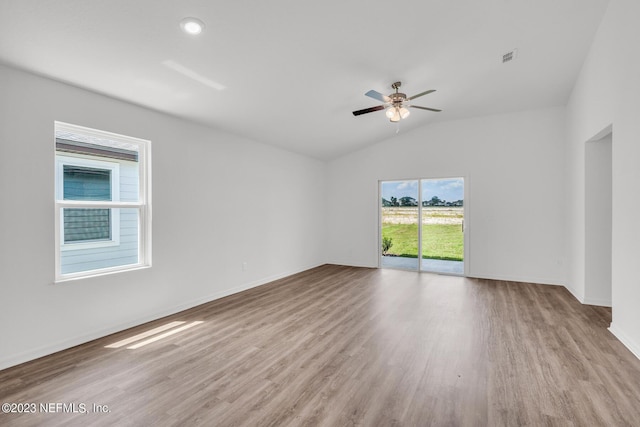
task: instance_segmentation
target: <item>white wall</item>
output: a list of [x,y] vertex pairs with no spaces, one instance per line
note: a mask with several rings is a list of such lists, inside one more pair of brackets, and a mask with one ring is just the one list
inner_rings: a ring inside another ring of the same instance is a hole
[[636,0],[611,0],[572,94],[567,111],[567,193],[570,197],[567,204],[568,248],[572,255],[567,286],[579,299],[585,300],[585,169],[585,144],[611,125],[613,130],[612,157],[612,289],[613,321],[610,330],[640,358],[640,288],[637,267],[640,256],[638,212],[640,208],[640,200],[637,196],[640,182],[640,57],[636,54],[640,31],[637,21],[640,14],[640,3]]
[[[2,197],[0,217],[0,369],[231,293],[324,263],[325,199],[326,164],[321,162],[187,122],[102,96],[8,68],[0,67],[0,187]],[[153,223],[153,268],[54,285],[54,120],[152,140]],[[248,262],[248,271],[242,271],[242,261]]]
[[466,204],[468,216],[465,220],[468,248],[466,263],[469,276],[555,284],[564,284],[564,190],[563,186],[564,144],[564,107],[438,123],[398,135],[382,143],[330,162],[328,169],[328,260],[333,263],[367,266],[378,266],[378,180],[418,178],[464,177],[467,190]]
[[611,133],[605,137],[596,141],[585,143],[585,290],[584,303],[605,306],[611,306],[612,240],[612,142]]

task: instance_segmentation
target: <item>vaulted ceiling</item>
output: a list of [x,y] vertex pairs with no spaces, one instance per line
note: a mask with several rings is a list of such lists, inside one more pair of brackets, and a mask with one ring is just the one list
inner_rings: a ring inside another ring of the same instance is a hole
[[[565,104],[609,1],[605,0],[400,0],[392,2],[375,0],[271,1],[150,0],[0,0],[0,63],[15,67],[319,159],[330,159],[432,122]],[[444,109],[441,113],[416,110],[398,125],[390,123],[382,111],[355,117],[350,112],[380,104],[363,94],[371,89],[387,94],[396,80],[402,81],[402,91],[410,95],[430,89],[438,91],[415,100],[415,104]],[[207,27],[197,38],[183,33],[178,22],[188,15],[201,19]],[[516,48],[518,58],[503,65],[501,55]]]

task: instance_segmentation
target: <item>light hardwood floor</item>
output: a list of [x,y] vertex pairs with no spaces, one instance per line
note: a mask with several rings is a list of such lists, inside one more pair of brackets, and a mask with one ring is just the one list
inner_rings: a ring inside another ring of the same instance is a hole
[[[640,426],[640,362],[606,330],[611,320],[610,309],[581,305],[562,287],[461,278],[391,270],[381,270],[327,265],[19,366],[0,372],[0,402],[85,403],[89,414],[42,413],[32,414],[0,414],[0,425],[103,425],[310,426],[519,426],[523,425],[614,426]],[[193,327],[137,349],[104,347],[172,321],[204,322]],[[108,405],[110,413],[91,413],[93,403]]]

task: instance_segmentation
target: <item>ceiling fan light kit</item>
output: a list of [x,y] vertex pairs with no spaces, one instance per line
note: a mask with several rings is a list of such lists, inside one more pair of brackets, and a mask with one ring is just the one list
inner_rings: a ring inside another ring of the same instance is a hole
[[392,119],[397,113],[396,109],[392,107],[388,107],[390,108],[387,108],[385,114],[388,117],[386,118]]
[[397,122],[410,116],[410,110],[406,107],[416,108],[436,112],[442,111],[437,109],[412,105],[408,102],[421,96],[434,92],[436,90],[430,90],[420,93],[408,98],[405,94],[398,91],[402,82],[395,82],[390,86],[396,91],[387,96],[373,90],[368,91],[365,95],[383,102],[385,104],[361,110],[353,111],[353,115],[356,116],[376,111],[385,110],[385,115],[392,122]]
[[397,122],[401,119],[405,119],[406,118],[410,115],[410,111],[407,109],[403,107],[399,108],[400,107],[392,107],[394,106],[387,108],[386,112],[385,113],[387,117],[388,118],[389,118],[391,122]]

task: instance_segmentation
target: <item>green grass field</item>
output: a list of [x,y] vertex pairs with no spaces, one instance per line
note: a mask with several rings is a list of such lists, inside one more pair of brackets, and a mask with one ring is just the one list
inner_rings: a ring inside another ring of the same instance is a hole
[[[461,226],[457,224],[423,224],[423,258],[462,261],[464,256],[463,253],[463,234],[461,230]],[[382,233],[383,237],[391,237],[393,240],[393,245],[387,253],[393,255],[416,258],[418,257],[418,235],[417,224],[394,224],[384,223],[382,227]]]

